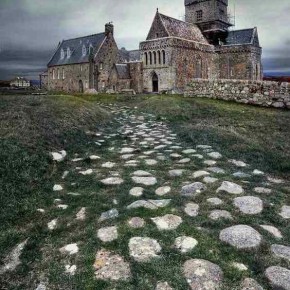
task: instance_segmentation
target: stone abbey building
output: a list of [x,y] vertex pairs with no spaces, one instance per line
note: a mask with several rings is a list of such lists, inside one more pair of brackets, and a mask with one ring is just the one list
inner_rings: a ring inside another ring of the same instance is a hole
[[263,76],[261,60],[262,50],[259,43],[257,28],[238,30],[232,30],[228,12],[228,0],[185,0],[185,22],[162,14],[157,11],[147,37],[145,41],[141,42],[138,50],[133,51],[119,50],[114,37],[114,26],[110,23],[106,24],[104,33],[64,41],[60,43],[48,66],[48,89],[72,92],[83,92],[87,90],[122,92],[132,88],[136,93],[147,92],[182,91],[191,80],[198,79],[227,79],[250,80],[261,80]]

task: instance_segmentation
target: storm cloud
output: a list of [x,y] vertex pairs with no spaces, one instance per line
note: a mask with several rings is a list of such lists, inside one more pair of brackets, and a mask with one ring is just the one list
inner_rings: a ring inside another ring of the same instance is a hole
[[[115,26],[115,37],[119,47],[125,47],[129,49],[137,49],[140,41],[146,38],[157,7],[161,13],[180,19],[184,19],[184,0],[109,0],[105,1],[97,0],[0,0],[0,79],[9,79],[16,75],[23,75],[31,79],[37,78],[39,73],[45,70],[47,64],[60,40],[81,36],[102,32],[106,23],[112,20]],[[263,48],[263,61],[265,73],[284,74],[290,74],[290,39],[289,30],[290,22],[289,18],[290,10],[290,0],[281,0],[277,2],[270,0],[229,0],[231,13],[235,18],[236,29],[247,28],[257,26],[261,44]]]

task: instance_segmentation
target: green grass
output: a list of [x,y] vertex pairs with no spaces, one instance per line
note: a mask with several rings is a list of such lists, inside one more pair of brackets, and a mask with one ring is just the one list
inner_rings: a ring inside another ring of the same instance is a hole
[[[205,202],[207,198],[215,196],[215,185],[210,186],[205,195],[201,195],[192,201],[202,205],[198,218],[184,217],[183,210],[185,200],[178,194],[184,181],[189,181],[191,172],[204,166],[202,161],[197,159],[184,167],[189,170],[186,175],[171,182],[172,192],[170,196],[174,213],[183,217],[184,223],[175,232],[158,232],[149,217],[172,213],[170,207],[155,211],[145,210],[126,211],[125,207],[136,199],[128,195],[129,190],[134,186],[129,175],[136,169],[119,166],[118,170],[126,182],[116,189],[101,185],[98,180],[108,175],[111,170],[99,168],[99,163],[86,160],[76,163],[69,161],[55,165],[47,153],[56,150],[66,149],[71,160],[77,153],[79,157],[87,157],[91,154],[101,155],[105,161],[120,162],[118,151],[124,141],[119,135],[107,141],[103,147],[96,147],[94,143],[97,138],[85,132],[103,130],[113,133],[118,127],[106,109],[105,105],[128,106],[134,112],[140,111],[154,114],[156,120],[167,122],[174,132],[178,133],[178,140],[185,147],[193,147],[198,144],[211,145],[227,158],[241,159],[259,169],[285,179],[290,179],[290,112],[204,99],[186,99],[180,96],[118,96],[108,95],[84,96],[51,95],[41,97],[25,96],[0,96],[1,125],[0,130],[0,173],[2,177],[0,181],[0,262],[20,242],[29,237],[27,246],[21,257],[22,265],[13,272],[0,277],[0,285],[9,290],[35,289],[39,281],[49,281],[49,289],[106,290],[116,289],[137,290],[154,290],[157,281],[169,281],[175,290],[187,289],[186,281],[182,277],[181,266],[188,258],[203,258],[219,264],[224,269],[226,290],[235,289],[243,277],[253,277],[267,288],[263,274],[265,268],[273,263],[273,258],[268,254],[269,244],[277,242],[270,235],[263,233],[266,238],[262,248],[245,255],[221,243],[217,238],[220,230],[236,222],[254,225],[257,230],[259,224],[273,224],[282,229],[284,239],[280,242],[286,244],[290,241],[290,226],[278,217],[277,213],[282,204],[290,204],[289,187],[276,186],[273,196],[260,196],[265,202],[265,213],[254,217],[241,216],[231,205],[231,197],[218,194],[226,203],[220,208],[231,211],[235,221],[209,221],[207,216],[213,208]],[[96,253],[102,247],[112,250],[131,262],[133,277],[132,282],[112,283],[99,281],[94,278],[93,265]],[[156,238],[163,248],[162,259],[143,264],[135,263],[129,258],[128,241],[132,236],[145,236]],[[96,232],[100,225],[96,220],[101,213],[115,207],[121,212],[117,220],[103,222],[101,226],[109,226],[118,223],[120,239],[105,246],[97,239]],[[143,164],[138,169],[149,170],[158,174],[158,185],[145,189],[144,198],[152,198],[155,189],[168,181],[167,171],[172,168],[172,163],[165,161],[152,168]],[[195,237],[199,242],[199,246],[187,255],[181,255],[171,247],[175,238],[186,234]],[[59,254],[58,248],[76,241],[81,249],[79,255],[65,258]],[[134,215],[146,219],[147,227],[132,231],[125,222]],[[63,274],[65,263],[78,264],[77,275],[71,278]],[[75,167],[96,169],[98,176],[79,176]],[[229,170],[221,179],[237,181],[229,173],[235,168],[224,160],[218,165]],[[75,215],[82,207],[88,207],[87,218],[84,222],[75,222]],[[230,266],[233,261],[249,264],[249,271],[241,273]],[[248,194],[252,194],[253,188],[262,182],[260,177],[250,178],[251,184],[243,186]],[[53,233],[47,229],[47,223],[58,216],[60,226]],[[64,211],[56,208],[53,202],[54,198],[59,198],[70,207]],[[64,192],[54,194],[51,189],[55,183],[64,185]],[[65,181],[60,178],[65,170],[71,170]],[[67,192],[79,192],[80,196],[68,196]],[[45,208],[45,214],[37,213],[36,208]],[[118,199],[119,205],[113,205],[113,199]],[[274,261],[282,265],[289,266],[286,262]],[[115,151],[107,151],[108,147],[115,147]]]

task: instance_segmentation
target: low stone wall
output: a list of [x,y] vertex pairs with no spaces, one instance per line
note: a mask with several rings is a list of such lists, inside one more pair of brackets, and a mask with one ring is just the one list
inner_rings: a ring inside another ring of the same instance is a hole
[[206,97],[214,99],[218,99],[234,101],[241,103],[263,106],[267,107],[284,108],[290,109],[290,83],[282,83],[266,81],[253,81],[231,80],[210,80],[198,79],[191,82],[188,86],[184,94],[185,97]]

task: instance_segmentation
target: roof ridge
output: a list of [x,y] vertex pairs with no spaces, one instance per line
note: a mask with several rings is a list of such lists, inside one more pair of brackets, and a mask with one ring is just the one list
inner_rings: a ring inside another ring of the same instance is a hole
[[242,31],[249,30],[253,30],[256,28],[254,27],[252,28],[248,28],[233,30],[228,31],[230,32]]
[[100,32],[102,33],[98,33],[85,36],[73,38],[68,39],[64,39],[63,42],[66,41],[77,40],[78,39],[85,38],[93,36],[102,35],[100,34],[105,34],[105,32]]
[[197,25],[192,23],[181,20],[167,15],[160,13],[158,13],[162,16],[165,16],[166,17],[180,22],[191,25],[197,27]]

